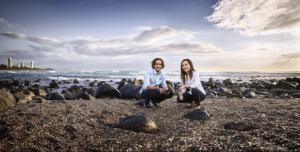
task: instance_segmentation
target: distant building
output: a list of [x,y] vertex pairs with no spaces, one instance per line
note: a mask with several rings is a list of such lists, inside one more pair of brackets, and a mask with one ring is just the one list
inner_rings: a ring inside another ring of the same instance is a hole
[[31,68],[33,68],[33,61],[31,61]]
[[12,67],[12,58],[10,56],[8,59],[8,67]]
[[22,61],[20,66],[23,67],[24,67],[24,63]]
[[17,62],[17,67],[20,68],[20,64],[18,63]]

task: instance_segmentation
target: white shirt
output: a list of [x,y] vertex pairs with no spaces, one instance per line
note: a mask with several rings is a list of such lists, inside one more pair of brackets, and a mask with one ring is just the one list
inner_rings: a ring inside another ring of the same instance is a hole
[[[186,75],[185,77],[185,81],[187,81],[183,84],[182,80],[181,82],[181,86],[188,85],[190,85],[191,88],[197,88],[198,89],[205,95],[206,95],[206,93],[203,88],[201,83],[200,80],[198,72],[194,71],[193,72],[193,76],[191,80],[186,78]],[[191,89],[190,90],[188,93],[192,95]],[[185,88],[181,91],[185,92],[186,88]]]

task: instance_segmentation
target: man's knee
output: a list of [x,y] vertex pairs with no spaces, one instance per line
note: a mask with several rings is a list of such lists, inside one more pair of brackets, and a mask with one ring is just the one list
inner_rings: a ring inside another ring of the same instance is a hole
[[143,94],[144,92],[144,98],[153,98],[155,91],[153,90],[144,90]]

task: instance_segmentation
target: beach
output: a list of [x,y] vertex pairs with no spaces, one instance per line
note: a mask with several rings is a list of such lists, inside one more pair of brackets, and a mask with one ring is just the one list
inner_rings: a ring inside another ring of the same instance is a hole
[[[159,108],[155,108],[148,110],[139,105],[134,105],[139,101],[127,99],[125,100],[105,98],[91,101],[82,100],[56,101],[54,100],[43,103],[33,100],[26,105],[20,105],[0,113],[1,119],[1,130],[0,151],[27,151],[31,150],[36,151],[90,151],[94,150],[101,151],[203,151],[254,151],[300,151],[300,132],[299,127],[300,123],[299,114],[300,103],[299,99],[241,99],[237,98],[225,99],[207,99],[201,103],[201,108],[206,110],[211,115],[208,121],[191,121],[182,117],[187,113],[196,109],[187,109],[188,104],[182,103],[176,103],[176,96],[161,103]],[[159,133],[154,134],[146,133],[139,133],[129,130],[125,130],[118,127],[120,120],[128,116],[138,113],[143,113],[155,122],[159,129]],[[242,131],[228,130],[224,129],[224,124],[228,122],[241,122],[257,126],[260,128],[249,131]]]
[[[200,81],[206,93],[206,99],[200,103],[202,109],[198,110],[194,108],[189,109],[190,104],[177,102],[177,94],[180,84],[175,81],[167,81],[168,86],[176,95],[160,103],[158,108],[147,109],[143,106],[144,101],[140,96],[139,92],[144,79],[138,79],[132,75],[120,79],[124,74],[120,76],[113,75],[114,72],[99,72],[93,73],[97,79],[91,79],[87,73],[67,73],[65,78],[56,74],[52,75],[48,72],[40,73],[20,73],[5,73],[2,77],[0,83],[0,109],[0,151],[300,151],[300,100],[300,79],[296,77],[281,78],[287,75],[281,73],[273,74],[271,78],[267,76],[251,78],[250,74],[232,73],[241,76],[227,78],[221,73],[216,74],[217,79],[211,78]],[[131,128],[124,128],[122,122],[135,115],[143,115],[157,127],[157,132],[137,131]],[[187,118],[185,116],[195,112],[204,112],[205,116],[200,119]],[[246,125],[248,129],[231,128],[225,127],[229,124]],[[288,76],[293,76],[297,74],[291,73]],[[178,76],[173,72],[174,77]],[[101,78],[105,76],[105,81]],[[11,105],[6,107],[2,105]]]

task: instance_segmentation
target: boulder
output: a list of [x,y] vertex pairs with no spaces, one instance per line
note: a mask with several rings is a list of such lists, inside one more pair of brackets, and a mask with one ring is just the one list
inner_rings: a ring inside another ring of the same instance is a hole
[[43,80],[39,79],[35,81],[33,82],[41,82]]
[[70,93],[70,92],[66,90],[62,90],[61,94]]
[[91,95],[94,96],[96,88],[94,87],[87,89],[86,92]]
[[158,127],[156,126],[155,122],[150,119],[143,114],[142,113],[138,113],[136,114],[125,118],[120,122],[119,126],[124,129],[128,130],[132,130],[136,132],[156,133],[160,132],[159,131]]
[[287,89],[296,89],[296,87],[290,83],[284,80],[279,80],[275,86],[276,88]]
[[299,85],[300,83],[300,78],[294,77],[293,77],[292,81],[297,82]]
[[14,107],[16,104],[16,102],[15,98],[7,89],[3,88],[1,89],[0,90],[0,111],[4,111]]
[[226,86],[220,82],[215,82],[215,87],[218,88]]
[[121,81],[118,86],[117,89],[121,90],[119,89],[121,88],[127,84],[127,82],[125,81]]
[[104,85],[106,82],[104,81],[100,81],[97,85],[97,87]]
[[109,84],[103,84],[103,85],[98,87],[95,92],[94,97],[99,98],[107,96],[112,97],[120,98],[121,96],[121,95],[120,91],[115,88]]
[[76,79],[72,82],[78,84],[79,84],[79,80]]
[[14,80],[11,84],[14,86],[19,86],[21,84],[20,81],[16,80]]
[[209,118],[209,114],[203,109],[197,109],[193,111],[188,113],[187,114],[183,116],[183,118],[187,118],[191,120],[192,121],[196,120],[200,120],[207,121]]
[[24,91],[18,91],[12,95],[15,97],[17,103],[18,101],[19,103],[20,98],[22,100],[32,100],[32,96],[30,94],[26,94],[22,92]]
[[49,100],[66,100],[63,96],[58,93],[51,93],[48,99]]
[[124,78],[120,81],[122,82],[123,81],[127,82],[129,81],[125,78]]
[[35,88],[29,88],[27,89],[35,94],[35,96],[45,96],[48,94],[44,91],[46,90]]
[[[170,82],[172,81],[166,80],[166,84],[172,88],[174,89],[175,87],[174,83]],[[143,80],[143,82],[144,82],[144,81]]]
[[26,105],[29,101],[30,100],[21,99],[19,101],[18,99],[17,105]]
[[33,83],[31,82],[25,82],[25,86],[33,86]]
[[230,91],[226,88],[218,88],[217,91],[217,95],[222,95],[226,92],[228,92]]
[[292,80],[294,79],[289,77],[285,79],[285,81],[290,82],[294,81]]
[[88,84],[90,85],[88,86],[95,86],[96,82],[92,82]]
[[291,94],[292,97],[295,98],[300,98],[300,93],[295,93]]
[[212,87],[210,88],[215,88],[216,85],[213,78],[209,78],[209,80],[206,85]]
[[49,84],[49,88],[60,88],[58,84],[59,83],[53,82]]
[[32,87],[38,88],[42,87],[38,84],[34,84]]
[[71,87],[75,90],[73,91],[80,91],[81,89],[81,87],[76,85],[74,85]]
[[254,92],[248,92],[245,96],[245,98],[252,98],[256,96]]
[[75,96],[75,93],[65,93],[64,96],[66,100],[73,100]]
[[136,79],[134,79],[133,84],[136,85],[141,85],[142,87],[143,83],[142,82]]
[[142,87],[143,86],[131,84],[128,84],[124,86],[119,90],[121,92],[122,96],[122,98],[127,98],[132,99],[134,98],[138,100],[142,98],[141,97],[140,92],[139,92]]
[[231,86],[233,83],[231,79],[229,78],[225,80],[224,79],[223,84],[227,86],[227,85]]
[[74,96],[74,99],[80,99],[80,98],[84,100],[93,100],[96,98],[92,96],[91,95],[84,91]]
[[249,131],[253,129],[258,129],[258,127],[253,127],[255,126],[245,124],[240,122],[230,122],[228,123],[227,123],[224,125],[224,129],[227,129],[241,131]]
[[70,93],[75,93],[75,91],[73,87],[71,87],[67,89]]

